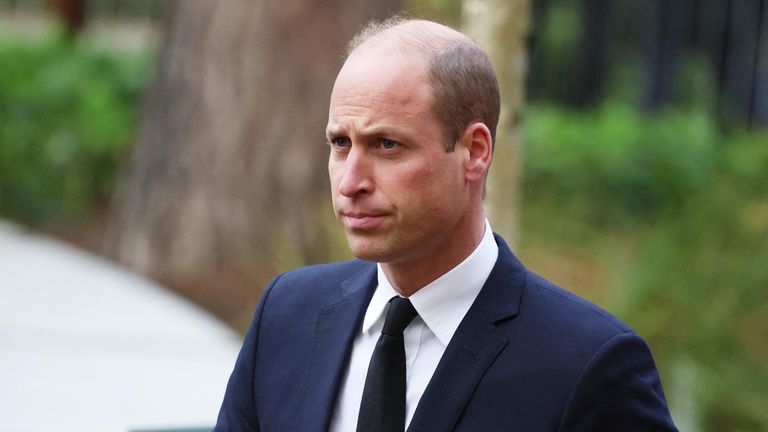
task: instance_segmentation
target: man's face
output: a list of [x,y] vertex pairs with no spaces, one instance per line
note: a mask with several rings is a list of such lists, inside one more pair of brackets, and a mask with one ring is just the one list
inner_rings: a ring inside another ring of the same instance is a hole
[[468,218],[469,194],[460,152],[447,153],[440,125],[432,112],[432,91],[427,79],[425,61],[419,54],[401,50],[373,50],[352,53],[339,74],[332,93],[329,112],[328,137],[330,146],[329,169],[334,210],[345,231],[351,251],[359,258],[385,263],[422,262],[440,256],[442,249],[451,244],[450,238],[461,233],[459,226]]

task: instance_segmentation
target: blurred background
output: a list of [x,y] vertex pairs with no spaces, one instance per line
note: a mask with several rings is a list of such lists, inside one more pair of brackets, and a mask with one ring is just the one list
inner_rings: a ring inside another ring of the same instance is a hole
[[[219,319],[241,334],[246,329],[262,289],[277,273],[303,265],[351,257],[330,209],[324,130],[332,82],[343,60],[344,46],[362,23],[400,11],[445,22],[468,33],[488,49],[499,75],[504,103],[487,204],[493,228],[509,238],[517,255],[533,270],[617,314],[648,340],[660,370],[676,423],[683,431],[768,431],[768,9],[766,0],[407,0],[314,1],[0,0],[0,218],[22,232],[72,246],[137,274],[153,286]],[[0,294],[26,288],[0,271]],[[43,296],[28,304],[32,321],[50,298]],[[228,353],[216,369],[229,373],[235,355]],[[67,278],[57,280],[58,293],[77,290]],[[8,328],[0,330],[0,341],[11,338]]]

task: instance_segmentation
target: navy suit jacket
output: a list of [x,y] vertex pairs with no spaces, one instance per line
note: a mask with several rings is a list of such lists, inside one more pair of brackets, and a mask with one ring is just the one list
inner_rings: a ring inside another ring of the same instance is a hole
[[[408,431],[457,431],[480,432],[505,431],[675,431],[651,353],[642,339],[622,322],[596,306],[552,284],[529,271],[514,257],[502,239],[496,236],[500,254],[490,276],[449,343],[419,403]],[[331,419],[355,335],[360,331],[362,320],[377,283],[375,264],[357,260],[349,262],[308,267],[286,273],[274,279],[263,295],[228,384],[215,431],[326,431]]]

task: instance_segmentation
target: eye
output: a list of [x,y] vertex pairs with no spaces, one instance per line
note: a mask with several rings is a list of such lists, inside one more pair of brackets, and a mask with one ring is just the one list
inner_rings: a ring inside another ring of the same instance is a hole
[[329,140],[330,145],[335,148],[340,149],[349,147],[351,145],[351,141],[350,138],[346,137],[336,137]]
[[396,148],[396,147],[400,144],[395,141],[387,139],[382,139],[380,142],[381,147],[386,150],[391,150]]

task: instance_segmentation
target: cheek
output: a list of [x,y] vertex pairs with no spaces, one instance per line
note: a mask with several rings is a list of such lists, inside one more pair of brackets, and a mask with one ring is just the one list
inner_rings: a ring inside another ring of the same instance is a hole
[[337,185],[339,184],[338,180],[340,177],[340,170],[337,164],[332,161],[329,161],[328,166],[328,174],[331,188],[334,193],[337,189]]
[[336,169],[329,163],[329,169],[328,167],[330,188],[332,203],[334,210],[337,208],[338,182],[339,177],[338,174],[338,170]]
[[399,194],[394,194],[394,199],[410,209],[414,213],[432,219],[439,218],[455,211],[461,204],[464,193],[462,187],[463,179],[452,164],[431,164],[428,168],[400,174],[397,178]]

